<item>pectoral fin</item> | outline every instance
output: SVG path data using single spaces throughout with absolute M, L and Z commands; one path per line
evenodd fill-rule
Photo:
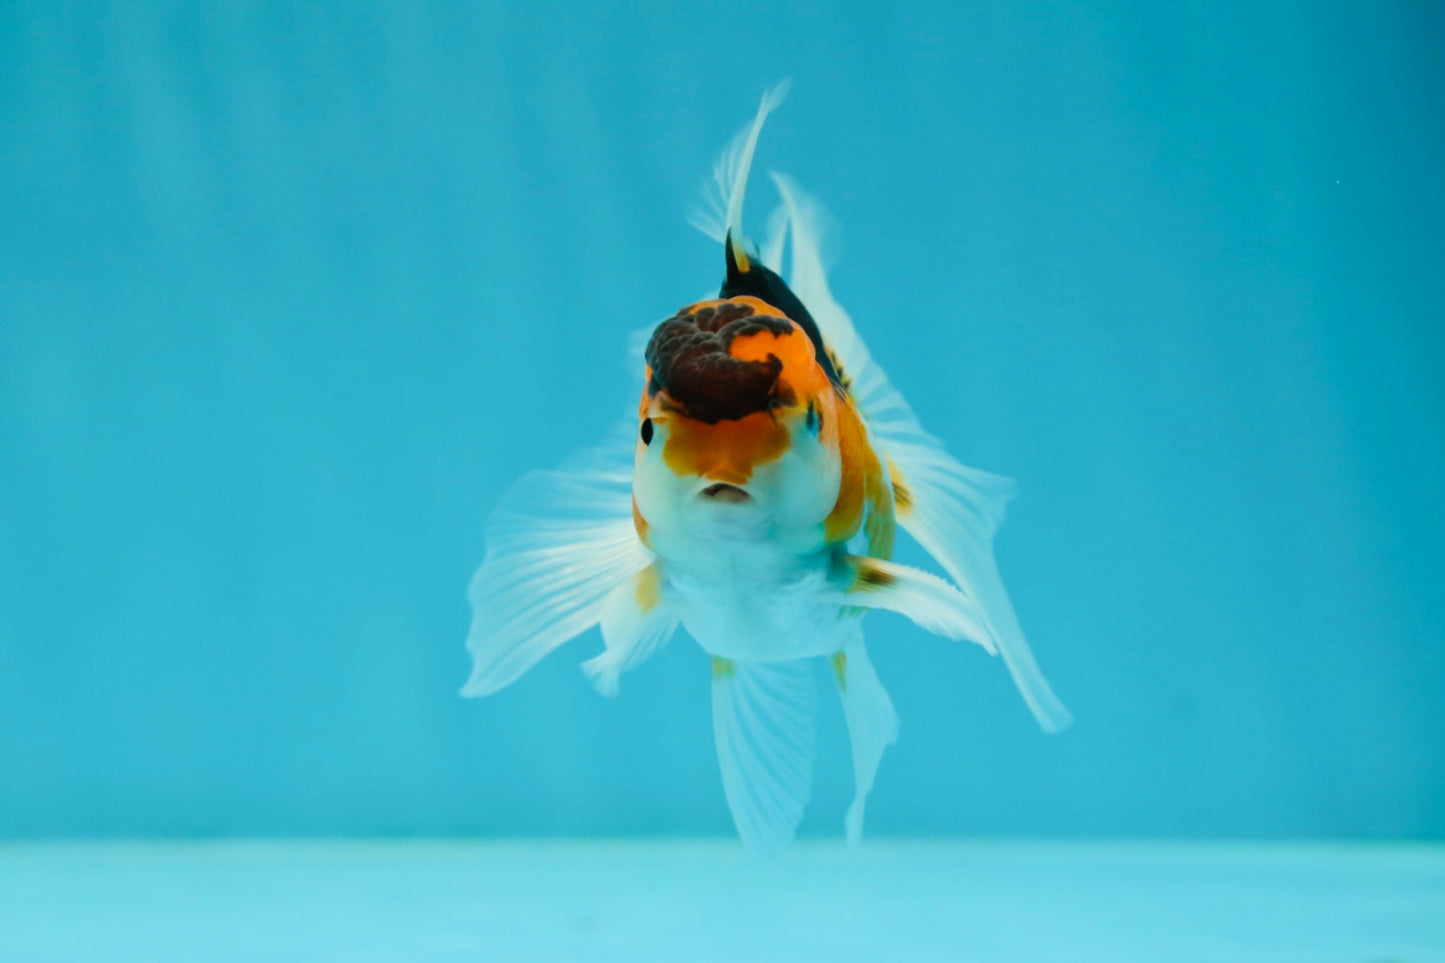
M 840 571 L 834 581 L 841 586 L 836 599 L 842 604 L 863 608 L 888 610 L 903 615 L 927 631 L 950 639 L 976 642 L 992 654 L 997 654 L 977 602 L 945 580 L 915 568 L 867 556 L 843 556 L 840 561 Z
M 631 455 L 635 418 L 616 429 L 608 445 L 581 453 L 559 470 L 532 472 L 519 481 L 503 498 L 488 521 L 486 558 L 472 579 L 469 593 L 473 616 L 467 643 L 474 668 L 462 694 L 482 697 L 508 685 L 548 653 L 598 622 L 607 595 L 649 564 L 652 557 L 639 540 L 631 514 Z
M 583 663 L 583 668 L 602 695 L 613 696 L 617 694 L 620 675 L 646 660 L 672 637 L 679 620 L 662 599 L 660 578 L 656 565 L 650 565 L 611 592 L 604 601 L 601 616 L 601 628 L 606 648 L 602 654 Z

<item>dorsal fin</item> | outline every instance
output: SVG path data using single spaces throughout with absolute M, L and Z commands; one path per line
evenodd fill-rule
M 765 92 L 754 119 L 733 137 L 714 163 L 712 180 L 704 189 L 703 207 L 692 212 L 689 219 L 699 230 L 721 243 L 730 232 L 741 243 L 745 240 L 741 228 L 742 211 L 749 173 L 758 137 L 766 118 L 784 100 L 791 82 L 785 79 Z
M 744 296 L 756 297 L 778 309 L 804 331 L 813 345 L 817 361 L 832 382 L 841 388 L 842 383 L 817 324 L 807 308 L 780 276 L 757 259 L 750 257 L 729 232 L 725 239 L 726 275 L 718 296 L 725 298 Z
M 744 296 L 756 297 L 775 307 L 804 330 L 813 346 L 816 358 L 832 383 L 846 391 L 845 384 L 813 316 L 782 278 L 753 254 L 742 227 L 743 206 L 751 167 L 759 135 L 768 116 L 783 101 L 791 82 L 784 80 L 765 92 L 753 120 L 735 135 L 715 162 L 712 181 L 705 190 L 704 209 L 694 211 L 690 219 L 695 226 L 725 246 L 726 274 L 719 296 L 725 298 Z M 780 256 L 785 225 L 780 221 L 777 234 L 766 246 Z

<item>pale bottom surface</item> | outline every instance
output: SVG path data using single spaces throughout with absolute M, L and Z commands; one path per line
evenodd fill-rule
M 297 842 L 8 844 L 0 847 L 0 961 L 521 961 L 526 960 L 711 961 L 719 960 L 1168 961 L 1407 963 L 1445 960 L 1445 847 L 1408 845 L 1013 843 L 867 840 L 857 851 L 832 843 L 799 843 L 773 863 L 752 863 L 733 841 L 650 840 L 550 842 Z

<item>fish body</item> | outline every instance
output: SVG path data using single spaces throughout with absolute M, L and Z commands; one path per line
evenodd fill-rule
M 899 612 L 935 635 L 971 641 L 1004 658 L 1025 700 L 1045 729 L 1058 730 L 1071 722 L 1029 652 L 993 561 L 991 540 L 1012 489 L 1009 481 L 959 464 L 927 433 L 876 364 L 829 290 L 819 254 L 821 210 L 784 176 L 772 176 L 783 201 L 761 255 L 748 247 L 741 229 L 742 203 L 758 133 L 783 92 L 775 89 L 717 166 L 718 214 L 704 229 L 723 243 L 726 272 L 718 297 L 687 305 L 655 327 L 645 346 L 639 407 L 615 440 L 555 471 L 532 473 L 505 497 L 490 521 L 487 557 L 471 583 L 473 675 L 463 693 L 482 696 L 509 684 L 560 644 L 600 623 L 605 650 L 583 666 L 603 694 L 616 694 L 621 677 L 684 628 L 711 658 L 715 743 L 728 802 L 744 844 L 761 855 L 777 852 L 793 835 L 810 792 L 817 663 L 823 660 L 843 705 L 853 748 L 856 794 L 845 825 L 850 842 L 861 836 L 863 808 L 885 748 L 897 738 L 897 715 L 866 655 L 861 620 L 872 608 Z M 910 533 L 942 566 L 947 579 L 890 561 L 898 527 Z M 792 258 L 788 281 L 779 272 L 786 242 Z
M 765 661 L 834 655 L 852 630 L 838 599 L 853 577 L 840 558 L 867 518 L 876 533 L 893 531 L 892 493 L 844 388 L 818 360 L 818 350 L 803 327 L 760 298 L 745 295 L 693 304 L 659 326 L 647 348 L 648 377 L 638 414 L 647 428 L 639 431 L 634 470 L 635 524 L 681 623 L 708 654 L 732 660 Z M 892 536 L 872 538 L 871 553 L 887 558 Z M 730 288 L 744 272 L 729 258 Z

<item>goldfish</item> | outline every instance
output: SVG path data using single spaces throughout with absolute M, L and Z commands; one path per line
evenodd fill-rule
M 885 750 L 898 738 L 898 717 L 865 649 L 862 621 L 871 610 L 888 610 L 945 639 L 971 642 L 1002 658 L 1026 704 L 1045 731 L 1063 730 L 1072 720 L 1032 656 L 993 557 L 992 542 L 1014 488 L 1009 479 L 962 465 L 927 431 L 872 357 L 849 316 L 831 293 L 821 251 L 826 216 L 820 204 L 783 174 L 769 174 L 781 200 L 763 244 L 753 247 L 742 230 L 743 203 L 760 131 L 787 88 L 767 92 L 753 120 L 733 138 L 715 165 L 711 212 L 693 220 L 723 246 L 725 277 L 716 297 L 689 304 L 654 326 L 638 364 L 642 385 L 638 405 L 612 443 L 579 454 L 560 469 L 527 474 L 500 502 L 488 521 L 486 554 L 468 589 L 473 614 L 467 644 L 474 666 L 462 694 L 482 697 L 509 685 L 555 648 L 600 624 L 603 650 L 581 666 L 602 694 L 617 695 L 621 675 L 639 666 L 683 628 L 710 658 L 714 742 L 725 796 L 741 841 L 758 856 L 775 855 L 793 839 L 810 795 L 819 675 L 840 698 L 851 744 L 855 794 L 845 817 L 845 838 L 855 845 L 862 835 L 865 805 Z M 931 555 L 942 576 L 891 560 L 899 528 Z

